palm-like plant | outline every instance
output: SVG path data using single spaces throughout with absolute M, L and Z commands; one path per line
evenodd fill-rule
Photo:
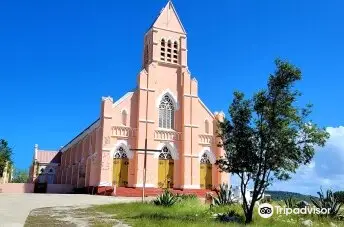
M 212 201 L 212 205 L 220 206 L 221 205 L 228 205 L 233 204 L 233 201 L 231 197 L 231 187 L 228 186 L 228 184 L 221 184 L 219 190 L 216 191 L 217 197 L 213 197 Z
M 168 190 L 166 189 L 163 193 L 158 196 L 157 197 L 153 202 L 154 204 L 160 206 L 164 206 L 168 207 L 173 205 L 178 201 L 178 197 L 176 196 Z
M 326 215 L 333 217 L 337 216 L 339 212 L 341 207 L 343 204 L 335 197 L 333 192 L 330 189 L 326 191 L 326 196 L 324 193 L 321 188 L 320 192 L 317 192 L 318 196 L 319 194 L 319 199 L 310 198 L 312 202 L 317 208 L 322 209 L 322 208 L 329 209 L 329 213 Z

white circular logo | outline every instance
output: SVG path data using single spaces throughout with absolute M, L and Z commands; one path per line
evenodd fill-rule
M 271 204 L 267 203 L 262 203 L 264 204 L 260 204 L 258 208 L 258 214 L 263 218 L 270 218 L 273 214 L 273 206 Z

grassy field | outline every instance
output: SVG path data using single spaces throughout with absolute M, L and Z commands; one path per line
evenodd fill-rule
M 241 216 L 243 221 L 243 213 L 241 208 L 239 205 L 235 205 L 224 207 L 218 207 L 210 209 L 209 205 L 204 204 L 197 199 L 188 199 L 180 202 L 171 207 L 165 207 L 157 206 L 151 203 L 140 203 L 118 204 L 96 206 L 88 209 L 87 213 L 102 213 L 114 215 L 118 219 L 132 226 L 161 226 L 165 227 L 174 226 L 205 226 L 209 227 L 214 226 L 244 226 L 243 222 L 239 223 L 226 223 L 218 221 L 214 218 L 214 214 L 228 212 L 229 210 L 233 210 Z M 313 226 L 332 226 L 344 226 L 343 222 L 341 222 L 327 218 L 320 218 L 315 215 L 291 215 L 287 216 L 283 215 L 275 215 L 268 219 L 262 219 L 256 212 L 254 215 L 254 223 L 248 226 L 274 227 L 293 226 L 302 226 L 302 222 L 309 219 L 313 222 Z
M 29 227 L 44 226 L 54 227 L 61 226 L 75 227 L 80 226 L 97 226 L 101 227 L 114 226 L 137 226 L 141 227 L 148 226 L 172 227 L 177 226 L 203 226 L 207 227 L 218 226 L 244 226 L 244 216 L 241 206 L 237 204 L 229 206 L 215 207 L 210 208 L 210 205 L 203 202 L 196 198 L 190 198 L 186 199 L 182 199 L 171 207 L 155 206 L 152 202 L 142 203 L 139 202 L 94 206 L 86 208 L 74 207 L 61 207 L 41 208 L 32 211 L 26 221 L 25 226 Z M 328 218 L 321 218 L 316 215 L 277 215 L 275 211 L 273 216 L 265 220 L 259 216 L 256 209 L 254 216 L 254 222 L 247 226 L 266 227 L 278 227 L 291 226 L 295 227 L 302 226 L 302 222 L 306 220 L 311 220 L 314 226 L 339 227 L 344 226 L 344 222 Z M 229 212 L 234 211 L 238 215 L 237 222 L 222 222 L 215 218 L 216 214 Z M 284 203 L 280 202 L 273 202 L 272 205 L 276 206 Z

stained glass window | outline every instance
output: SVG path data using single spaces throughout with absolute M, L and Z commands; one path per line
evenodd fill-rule
M 162 100 L 159 106 L 159 127 L 162 128 L 172 129 L 174 126 L 174 108 L 173 103 L 169 96 L 167 95 L 165 95 Z
M 159 156 L 159 159 L 172 159 L 171 153 L 167 147 L 164 147 L 161 152 Z
M 123 158 L 127 158 L 127 155 L 123 147 L 120 146 L 120 148 L 119 146 L 114 154 L 114 158 L 120 159 Z
M 205 152 L 202 156 L 201 161 L 200 159 L 200 163 L 206 164 L 210 164 L 210 161 L 208 156 Z

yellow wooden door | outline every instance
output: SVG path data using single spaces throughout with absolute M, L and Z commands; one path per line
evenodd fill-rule
M 168 170 L 166 172 L 167 177 L 166 178 L 166 183 L 168 188 L 173 188 L 173 177 L 174 165 L 174 161 L 170 159 L 171 160 L 166 160 L 167 162 Z
M 207 169 L 206 174 L 206 189 L 212 189 L 212 164 L 206 164 L 206 171 Z
M 117 185 L 115 186 L 120 186 L 120 179 L 121 167 L 121 163 L 122 165 L 121 159 L 114 159 L 113 162 L 113 184 Z
M 203 189 L 211 189 L 212 187 L 212 165 L 210 164 L 205 163 L 201 163 L 200 166 L 200 188 Z
M 200 187 L 201 189 L 205 189 L 206 187 L 206 180 L 207 170 L 206 165 L 208 164 L 201 163 L 200 166 Z
M 120 180 L 120 186 L 127 186 L 128 184 L 128 170 L 129 160 L 127 158 L 123 158 L 122 160 L 121 158 L 121 163 Z
M 166 188 L 166 182 L 165 178 L 166 174 L 165 175 L 166 171 L 166 160 L 162 159 L 159 159 L 158 174 L 158 186 L 161 188 Z
M 165 159 L 159 159 L 158 174 L 158 186 L 161 188 L 173 188 L 173 174 L 174 164 L 173 160 Z

